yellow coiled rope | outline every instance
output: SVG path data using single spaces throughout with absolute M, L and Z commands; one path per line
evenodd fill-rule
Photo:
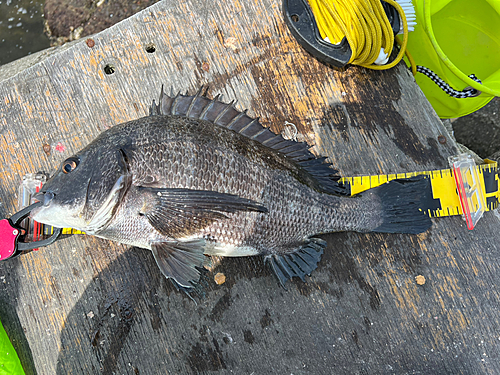
M 353 52 L 349 63 L 372 69 L 383 70 L 391 68 L 400 62 L 405 53 L 408 37 L 408 28 L 405 14 L 401 6 L 395 0 L 383 0 L 395 8 L 399 14 L 403 25 L 403 41 L 401 42 L 396 38 L 401 48 L 395 60 L 385 65 L 374 65 L 375 61 L 378 57 L 382 48 L 387 55 L 391 54 L 395 40 L 391 25 L 385 13 L 380 0 L 308 0 L 315 17 L 322 38 L 328 38 L 330 43 L 338 44 L 345 36 Z

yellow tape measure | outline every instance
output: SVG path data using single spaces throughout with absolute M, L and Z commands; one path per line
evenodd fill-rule
M 85 234 L 85 232 L 71 228 L 63 228 L 62 230 L 62 234 L 70 235 L 77 234 Z
M 444 169 L 440 170 L 395 174 L 352 177 L 343 177 L 339 182 L 348 185 L 351 190 L 351 195 L 355 195 L 367 190 L 378 186 L 395 179 L 408 178 L 420 175 L 426 175 L 430 179 L 432 192 L 433 202 L 429 202 L 428 207 L 421 207 L 431 217 L 438 217 L 458 215 L 463 214 L 462 204 L 456 179 L 457 172 L 452 169 Z M 484 207 L 484 212 L 498 208 L 499 196 L 497 168 L 497 163 L 489 160 L 485 160 L 486 164 L 479 165 L 474 167 L 478 177 L 477 182 L 473 180 L 474 176 L 469 174 L 463 176 L 466 185 L 470 187 L 475 187 L 481 194 L 481 199 L 472 200 L 470 210 L 474 212 L 480 206 Z

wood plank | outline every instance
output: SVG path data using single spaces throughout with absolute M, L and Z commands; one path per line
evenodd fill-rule
M 329 245 L 318 268 L 307 283 L 295 280 L 285 292 L 260 258 L 215 259 L 213 268 L 202 279 L 203 294 L 193 302 L 162 277 L 150 253 L 86 236 L 75 236 L 0 265 L 0 315 L 28 373 L 56 374 L 193 374 L 210 372 L 252 374 L 359 374 L 412 373 L 495 374 L 500 372 L 499 294 L 498 219 L 488 212 L 473 232 L 467 231 L 461 217 L 436 219 L 432 229 L 419 236 L 345 233 L 326 235 Z M 18 183 L 23 174 L 40 170 L 52 171 L 60 162 L 112 125 L 146 115 L 151 98 L 157 98 L 162 83 L 168 89 L 194 92 L 202 85 L 208 85 L 210 95 L 221 93 L 226 101 L 235 99 L 274 131 L 282 131 L 287 121 L 296 125 L 299 139 L 315 145 L 314 151 L 328 156 L 344 175 L 390 173 L 443 168 L 457 149 L 452 139 L 441 145 L 436 138 L 446 131 L 403 65 L 388 72 L 373 72 L 353 67 L 341 73 L 322 65 L 302 50 L 292 38 L 281 17 L 280 1 L 266 0 L 216 2 L 185 0 L 163 1 L 93 37 L 96 46 L 89 47 L 84 40 L 49 55 L 21 73 L 3 80 L 0 86 L 0 214 L 5 217 L 16 211 Z M 213 280 L 216 273 L 224 273 L 226 282 L 219 285 Z M 414 277 L 423 274 L 427 283 L 418 286 Z M 104 66 L 113 65 L 115 74 L 105 74 Z M 43 150 L 44 143 L 53 146 L 49 156 Z M 152 42 L 155 53 L 145 50 Z

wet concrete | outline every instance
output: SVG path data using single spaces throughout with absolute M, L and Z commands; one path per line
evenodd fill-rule
M 43 32 L 44 23 L 43 12 L 43 0 L 0 0 L 0 66 L 25 56 L 31 53 L 39 51 L 49 47 L 49 40 Z
M 46 0 L 44 8 L 46 21 L 46 31 L 51 40 L 52 45 L 59 45 L 63 43 L 97 33 L 127 18 L 153 4 L 159 0 L 100 0 L 96 1 L 74 0 Z

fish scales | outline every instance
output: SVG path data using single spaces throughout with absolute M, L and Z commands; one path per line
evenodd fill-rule
M 70 226 L 100 237 L 151 250 L 162 273 L 183 288 L 190 288 L 198 279 L 205 255 L 239 256 L 264 255 L 282 284 L 295 275 L 302 278 L 315 269 L 325 246 L 324 241 L 316 238 L 317 234 L 340 231 L 418 233 L 430 227 L 430 219 L 417 210 L 426 180 L 422 178 L 395 181 L 352 198 L 346 196 L 345 188 L 336 182 L 335 172 L 323 159 L 313 156 L 304 144 L 288 141 L 264 128 L 255 120 L 227 104 L 200 95 L 167 97 L 162 94 L 158 107 L 153 101 L 151 116 L 115 126 L 102 134 L 84 149 L 67 159 L 41 190 L 40 198 L 45 204 L 32 212 L 35 220 L 58 227 Z

